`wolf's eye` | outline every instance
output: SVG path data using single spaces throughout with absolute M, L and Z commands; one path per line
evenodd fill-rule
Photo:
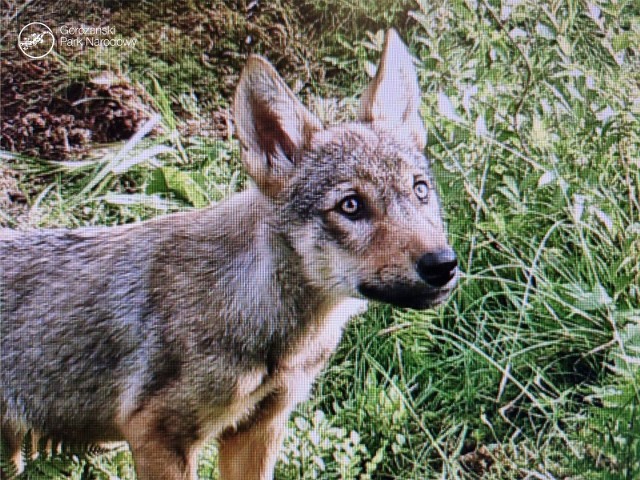
M 339 206 L 341 213 L 350 218 L 355 218 L 359 216 L 362 212 L 363 207 L 363 203 L 361 199 L 356 195 L 350 195 L 345 198 L 340 202 Z
M 428 201 L 429 193 L 429 187 L 427 183 L 423 181 L 419 181 L 415 183 L 414 187 L 414 191 L 419 200 L 425 203 Z

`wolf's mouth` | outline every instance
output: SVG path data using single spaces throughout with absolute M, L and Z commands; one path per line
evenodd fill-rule
M 362 284 L 358 286 L 358 291 L 364 296 L 369 299 L 391 304 L 398 307 L 418 309 L 425 309 L 432 308 L 443 302 L 448 296 L 452 288 L 444 288 L 436 289 L 423 285 L 410 285 L 404 284 L 382 285 L 372 285 Z

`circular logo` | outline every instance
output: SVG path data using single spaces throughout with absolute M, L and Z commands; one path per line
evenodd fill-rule
M 23 27 L 18 36 L 18 47 L 24 55 L 32 59 L 41 59 L 50 53 L 54 46 L 55 42 L 55 38 L 50 28 L 42 22 L 32 22 Z

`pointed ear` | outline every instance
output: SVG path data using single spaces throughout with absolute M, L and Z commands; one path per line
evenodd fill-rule
M 374 78 L 361 97 L 359 116 L 360 120 L 367 122 L 382 121 L 398 125 L 403 124 L 407 129 L 421 151 L 426 146 L 426 131 L 420 115 L 420 108 L 421 98 L 417 75 L 413 58 L 395 30 L 391 29 L 386 34 L 383 52 L 376 74 Z
M 264 193 L 271 196 L 276 195 L 282 188 L 294 169 L 300 153 L 314 132 L 322 128 L 321 122 L 302 105 L 268 61 L 258 55 L 251 55 L 241 75 L 235 96 L 235 122 L 237 133 L 243 148 L 242 158 L 249 174 Z

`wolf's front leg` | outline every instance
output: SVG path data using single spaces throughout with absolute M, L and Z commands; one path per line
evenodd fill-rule
M 230 429 L 223 433 L 219 440 L 219 467 L 222 480 L 271 480 L 282 441 L 288 418 L 295 404 L 286 393 L 274 392 L 260 403 L 250 421 L 240 425 L 237 429 Z
M 133 455 L 136 468 L 137 480 L 197 480 L 197 438 L 193 432 L 197 430 L 189 423 L 188 418 L 181 416 L 179 412 L 174 411 L 159 402 L 151 402 L 143 408 L 133 414 L 123 429 Z

